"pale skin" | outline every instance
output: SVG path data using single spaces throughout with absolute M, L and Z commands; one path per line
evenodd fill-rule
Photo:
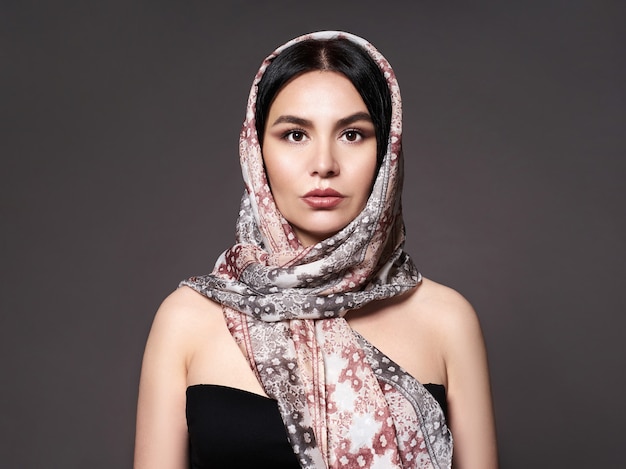
M 355 88 L 346 78 L 333 72 L 309 72 L 292 80 L 278 94 L 269 111 L 263 146 L 264 159 L 277 206 L 291 224 L 303 245 L 309 245 L 333 234 L 352 220 L 365 204 L 376 168 L 376 143 L 371 120 L 367 118 L 367 109 Z M 345 318 L 352 327 L 421 382 L 443 384 L 447 391 L 449 423 L 454 439 L 454 469 L 497 469 L 496 441 L 486 353 L 480 325 L 472 306 L 456 291 L 425 278 L 420 285 L 402 296 L 378 302 L 348 313 Z M 262 395 L 266 395 L 226 326 L 221 306 L 183 286 L 166 298 L 156 314 L 145 349 L 139 392 L 134 469 L 182 469 L 188 467 L 187 428 L 185 414 L 185 392 L 188 385 L 213 384 L 233 387 Z M 313 208 L 301 199 L 309 190 L 330 188 L 342 194 L 341 202 L 331 209 Z

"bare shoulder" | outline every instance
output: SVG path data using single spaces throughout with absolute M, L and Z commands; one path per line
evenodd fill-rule
M 443 362 L 445 371 L 446 381 L 452 384 L 459 372 L 469 368 L 470 361 L 482 362 L 486 360 L 486 354 L 484 340 L 478 316 L 474 308 L 466 298 L 454 289 L 425 278 L 422 283 L 410 296 L 407 300 L 407 312 L 412 316 L 412 320 L 428 333 L 431 346 L 436 349 Z
M 174 291 L 163 301 L 154 318 L 145 349 L 142 364 L 137 411 L 137 423 L 135 453 L 135 468 L 171 467 L 185 467 L 188 435 L 185 417 L 185 392 L 189 367 L 202 336 L 212 334 L 221 318 L 219 306 L 188 287 L 181 287 Z
M 149 342 L 153 341 L 165 344 L 171 352 L 173 348 L 181 354 L 186 356 L 191 354 L 199 337 L 199 330 L 205 334 L 209 331 L 214 330 L 223 322 L 221 311 L 221 306 L 188 287 L 184 286 L 177 289 L 167 296 L 161 304 L 155 315 L 150 333 Z
M 465 467 L 497 468 L 496 442 L 487 358 L 483 336 L 477 314 L 471 304 L 458 291 L 426 279 L 411 298 L 418 316 L 422 317 L 430 326 L 430 330 L 436 334 L 445 367 L 450 428 L 455 439 L 455 445 L 453 467 Z
M 481 332 L 477 314 L 470 302 L 459 292 L 449 287 L 428 279 L 423 279 L 422 283 L 409 298 L 410 308 L 422 320 L 426 321 L 446 338 L 458 338 L 455 336 L 474 335 Z
M 211 318 L 215 318 L 216 314 L 210 314 L 221 312 L 221 306 L 205 297 L 187 286 L 183 286 L 175 290 L 164 299 L 157 312 L 155 317 L 155 321 L 167 322 L 169 326 L 180 327 L 187 327 L 192 326 L 199 321 L 205 321 Z
M 205 313 L 212 310 L 220 310 L 220 305 L 214 302 L 209 300 L 205 297 L 191 288 L 186 286 L 182 286 L 171 293 L 165 298 L 160 307 L 158 313 L 169 315 L 177 312 L 187 316 L 197 314 L 203 312 Z
M 454 289 L 426 278 L 424 278 L 419 286 L 415 291 L 411 298 L 417 308 L 421 311 L 423 308 L 438 316 L 457 315 L 475 315 L 474 310 L 472 306 L 466 298 Z

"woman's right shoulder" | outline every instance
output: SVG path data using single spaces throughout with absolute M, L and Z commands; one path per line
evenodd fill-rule
M 150 332 L 150 340 L 168 343 L 170 347 L 174 347 L 188 350 L 194 346 L 195 338 L 201 339 L 200 334 L 205 337 L 213 331 L 221 330 L 224 319 L 221 305 L 211 300 L 187 286 L 181 286 L 169 294 L 163 301 L 155 314 Z
M 137 427 L 135 451 L 135 467 L 183 467 L 186 459 L 188 436 L 185 415 L 185 390 L 188 385 L 188 374 L 190 366 L 197 351 L 203 342 L 210 341 L 223 334 L 219 321 L 224 322 L 221 307 L 212 301 L 188 287 L 180 287 L 166 297 L 155 314 L 145 347 L 142 364 L 137 412 Z
M 203 317 L 204 315 L 222 311 L 221 305 L 215 302 L 193 289 L 187 286 L 181 286 L 169 294 L 162 302 L 157 312 L 158 315 L 172 316 L 171 320 L 192 320 L 195 316 Z

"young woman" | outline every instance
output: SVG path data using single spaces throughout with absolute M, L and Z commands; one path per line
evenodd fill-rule
M 400 198 L 402 181 L 401 102 L 395 75 L 383 56 L 368 42 L 348 33 L 328 31 L 298 37 L 276 50 L 263 63 L 253 83 L 240 141 L 240 155 L 245 186 L 238 223 L 236 244 L 220 256 L 211 275 L 189 278 L 164 301 L 154 320 L 144 355 L 138 405 L 135 468 L 233 467 L 312 468 L 497 468 L 495 436 L 485 349 L 478 320 L 471 306 L 455 291 L 422 277 L 405 251 Z

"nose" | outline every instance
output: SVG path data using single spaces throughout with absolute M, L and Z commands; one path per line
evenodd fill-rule
M 311 174 L 319 177 L 326 178 L 336 176 L 339 174 L 339 164 L 336 153 L 336 149 L 328 142 L 318 142 L 311 159 L 311 166 L 310 170 Z

